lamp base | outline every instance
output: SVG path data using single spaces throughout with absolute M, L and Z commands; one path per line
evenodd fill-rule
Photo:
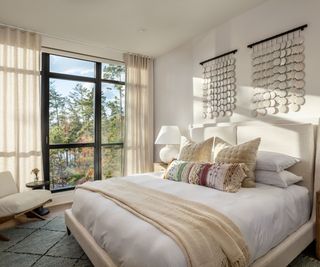
M 179 146 L 177 145 L 166 145 L 161 149 L 159 154 L 161 161 L 168 164 L 175 159 L 176 159 L 179 153 Z

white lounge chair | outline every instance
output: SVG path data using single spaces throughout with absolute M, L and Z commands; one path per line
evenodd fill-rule
M 51 196 L 51 192 L 48 190 L 37 190 L 27 191 L 19 193 L 11 173 L 9 172 L 0 172 L 0 224 L 7 221 L 18 217 L 29 212 L 34 214 L 37 217 L 44 220 L 46 219 L 33 211 L 33 210 L 42 206 L 52 201 Z M 10 239 L 0 234 L 0 240 L 6 241 Z

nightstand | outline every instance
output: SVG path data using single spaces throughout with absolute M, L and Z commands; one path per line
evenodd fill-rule
M 35 182 L 30 182 L 25 185 L 27 186 L 25 187 L 32 188 L 32 190 L 42 189 L 47 185 L 49 185 L 49 181 L 33 181 Z
M 34 190 L 44 189 L 45 186 L 49 185 L 49 181 L 45 181 L 41 180 L 43 181 L 38 181 L 30 182 L 26 184 L 26 187 L 31 188 Z M 47 215 L 50 211 L 47 208 L 41 207 L 37 208 L 33 211 L 42 216 L 43 216 Z
M 161 162 L 155 162 L 154 165 L 154 172 L 163 172 L 167 169 L 168 165 L 168 164 Z
M 316 256 L 319 260 L 320 258 L 320 191 L 316 192 Z

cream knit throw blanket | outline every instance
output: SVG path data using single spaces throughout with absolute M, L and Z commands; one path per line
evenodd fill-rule
M 188 266 L 198 267 L 227 266 L 236 266 L 234 267 L 248 266 L 249 262 L 249 253 L 246 245 L 237 226 L 229 219 L 219 212 L 211 208 L 201 204 L 183 199 L 170 194 L 147 188 L 131 182 L 126 181 L 120 178 L 111 178 L 106 181 L 98 183 L 86 183 L 77 187 L 83 189 L 98 193 L 125 209 L 154 226 L 170 237 L 178 244 L 185 256 Z

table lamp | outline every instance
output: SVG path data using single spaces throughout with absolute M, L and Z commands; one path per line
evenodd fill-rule
M 179 153 L 179 147 L 181 135 L 178 126 L 162 126 L 156 139 L 155 144 L 160 144 L 165 145 L 160 151 L 159 155 L 162 162 L 166 163 L 170 163 L 172 160 L 176 159 Z

